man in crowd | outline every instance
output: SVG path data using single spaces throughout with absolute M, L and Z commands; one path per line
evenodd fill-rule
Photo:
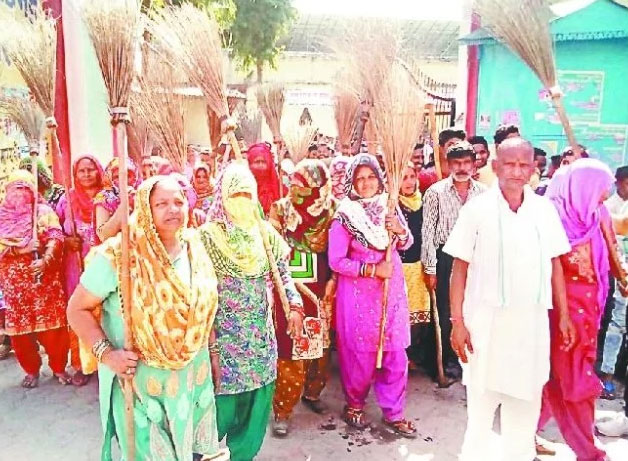
M 483 136 L 473 136 L 469 138 L 469 143 L 472 145 L 476 155 L 476 163 L 475 161 L 476 170 L 478 171 L 487 165 L 490 154 L 487 141 Z
M 534 160 L 536 171 L 540 178 L 544 176 L 545 170 L 547 166 L 547 154 L 542 148 L 534 147 Z
M 619 289 L 614 290 L 614 301 L 604 342 L 601 369 L 604 388 L 602 394 L 602 398 L 615 399 L 615 387 L 613 381 L 613 377 L 618 356 L 626 330 L 626 312 L 627 298 L 622 295 Z M 628 166 L 622 166 L 616 170 L 616 191 L 605 203 L 608 210 L 614 216 L 624 216 L 628 211 Z M 616 237 L 625 263 L 626 259 L 626 250 L 628 250 L 628 238 L 618 234 Z
M 454 259 L 451 280 L 451 346 L 463 363 L 464 383 L 467 388 L 467 405 L 468 421 L 460 458 L 464 461 L 486 460 L 496 410 L 501 405 L 501 436 L 504 453 L 499 458 L 511 461 L 531 461 L 536 457 L 535 437 L 541 406 L 543 385 L 548 381 L 550 366 L 550 330 L 547 310 L 552 308 L 552 293 L 556 308 L 560 310 L 564 347 L 571 347 L 575 339 L 568 313 L 564 279 L 559 257 L 570 251 L 570 246 L 556 210 L 549 202 L 525 188 L 534 172 L 533 148 L 526 140 L 520 138 L 504 140 L 499 146 L 493 167 L 498 179 L 496 186 L 486 193 L 473 199 L 462 209 L 443 251 Z
M 497 129 L 494 135 L 494 139 L 495 149 L 497 150 L 500 144 L 507 139 L 520 137 L 520 133 L 519 128 L 515 125 L 500 125 Z M 488 163 L 478 171 L 478 181 L 487 186 L 491 186 L 497 178 L 490 163 Z
M 458 363 L 449 343 L 450 329 L 450 323 L 445 320 L 450 317 L 449 306 L 449 290 L 452 258 L 441 250 L 456 222 L 461 207 L 469 200 L 485 191 L 485 187 L 472 179 L 476 157 L 473 147 L 467 142 L 458 139 L 454 144 L 444 143 L 450 146 L 447 152 L 447 162 L 450 176 L 436 183 L 427 190 L 424 196 L 423 207 L 424 217 L 422 229 L 422 241 L 421 260 L 424 268 L 426 284 L 429 290 L 436 290 L 436 298 L 441 324 L 443 348 L 443 362 L 449 375 L 456 378 L 460 375 Z

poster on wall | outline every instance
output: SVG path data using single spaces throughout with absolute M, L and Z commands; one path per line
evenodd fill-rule
M 571 123 L 600 123 L 604 84 L 604 72 L 598 71 L 563 71 L 559 70 L 557 74 L 559 85 L 564 94 L 563 101 Z M 538 94 L 539 103 L 534 115 L 535 121 L 545 121 L 555 125 L 561 123 L 552 104 L 551 98 L 547 89 L 541 89 Z
M 575 136 L 579 143 L 583 144 L 591 156 L 601 160 L 613 169 L 626 164 L 626 145 L 628 125 L 600 124 L 573 124 L 573 128 Z

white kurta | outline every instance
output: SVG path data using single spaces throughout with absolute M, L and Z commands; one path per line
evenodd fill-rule
M 445 253 L 469 263 L 468 273 L 463 305 L 463 315 L 474 349 L 467 364 L 463 364 L 463 384 L 473 387 L 476 392 L 491 391 L 524 400 L 535 401 L 549 377 L 550 336 L 547 310 L 552 308 L 551 285 L 552 259 L 570 251 L 570 246 L 559 217 L 553 205 L 546 198 L 536 195 L 529 187 L 525 188 L 523 204 L 516 212 L 511 211 L 496 183 L 488 192 L 471 200 L 462 208 L 457 222 L 444 248 Z

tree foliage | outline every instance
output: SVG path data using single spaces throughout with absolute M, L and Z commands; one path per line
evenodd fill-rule
M 280 40 L 288 33 L 292 22 L 296 17 L 296 9 L 292 7 L 291 0 L 235 0 L 236 8 L 235 19 L 229 31 L 232 54 L 243 70 L 256 69 L 258 82 L 262 81 L 262 70 L 265 63 L 274 67 L 278 55 L 282 49 L 279 45 Z

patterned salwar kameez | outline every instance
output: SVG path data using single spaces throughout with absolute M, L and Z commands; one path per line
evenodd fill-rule
M 180 235 L 182 251 L 173 261 L 159 240 L 152 218 L 149 201 L 150 190 L 164 177 L 152 177 L 139 188 L 136 199 L 137 210 L 130 222 L 131 246 L 131 283 L 134 302 L 131 309 L 134 349 L 140 357 L 133 380 L 134 399 L 135 451 L 137 460 L 191 461 L 194 454 L 215 455 L 219 452 L 214 393 L 207 343 L 215 312 L 217 295 L 215 273 L 197 235 L 184 230 Z M 89 292 L 102 300 L 101 327 L 115 349 L 124 347 L 124 322 L 120 300 L 119 283 L 120 239 L 119 234 L 96 249 L 79 282 Z M 124 457 L 128 438 L 125 416 L 125 401 L 119 379 L 107 365 L 100 364 L 98 369 L 101 421 L 104 437 L 101 460 L 112 460 L 112 438 L 117 439 Z
M 9 177 L 5 201 L 0 208 L 0 279 L 0 288 L 8 308 L 5 312 L 5 333 L 10 336 L 12 345 L 19 363 L 27 375 L 37 376 L 42 365 L 37 341 L 43 345 L 49 357 L 49 364 L 55 375 L 65 374 L 68 348 L 67 324 L 65 310 L 66 305 L 62 279 L 61 250 L 63 235 L 57 216 L 49 206 L 42 203 L 37 203 L 37 227 L 40 246 L 37 258 L 42 258 L 47 248 L 52 248 L 52 259 L 45 265 L 41 278 L 37 281 L 30 266 L 35 261 L 32 254 L 17 254 L 14 250 L 26 247 L 32 238 L 33 208 L 25 203 L 13 203 L 13 187 L 28 187 L 35 196 L 33 177 L 27 172 L 19 169 Z
M 225 438 L 233 461 L 250 461 L 256 456 L 264 440 L 277 374 L 277 347 L 270 303 L 272 284 L 269 265 L 255 213 L 259 213 L 255 180 L 246 165 L 236 161 L 230 164 L 218 177 L 213 207 L 209 211 L 208 222 L 199 229 L 206 250 L 213 262 L 218 279 L 218 307 L 214 327 L 220 358 L 221 379 L 216 399 L 219 440 Z M 288 247 L 277 232 L 264 220 L 273 255 L 276 259 L 290 304 L 301 306 L 302 302 L 295 288 L 287 268 Z M 251 198 L 237 196 L 244 193 L 249 194 Z
M 294 280 L 302 283 L 314 293 L 319 300 L 323 300 L 331 274 L 329 268 L 327 254 L 328 233 L 333 211 L 331 183 L 326 167 L 320 160 L 304 160 L 298 164 L 291 177 L 291 185 L 288 197 L 275 203 L 271 209 L 270 220 L 286 239 L 292 250 L 290 267 Z M 321 318 L 321 329 L 312 340 L 322 342 L 324 346 L 322 356 L 310 359 L 303 359 L 295 355 L 293 340 L 287 334 L 287 320 L 281 308 L 279 297 L 275 291 L 274 312 L 279 353 L 277 383 L 273 405 L 276 420 L 288 420 L 300 398 L 313 402 L 318 401 L 328 381 L 330 372 L 329 325 L 331 315 L 307 298 L 303 296 L 305 317 Z M 313 346 L 308 339 L 305 343 L 308 348 Z

